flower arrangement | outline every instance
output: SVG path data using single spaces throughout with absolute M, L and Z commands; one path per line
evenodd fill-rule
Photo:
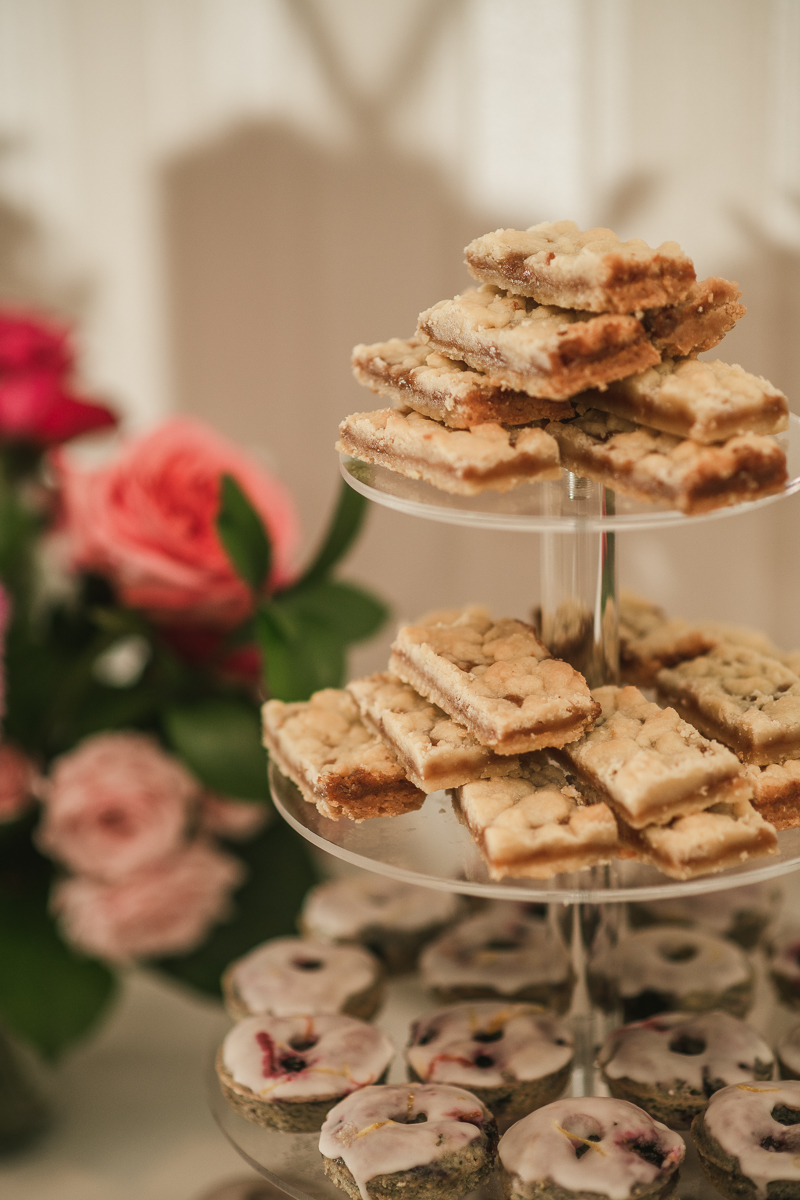
M 292 567 L 299 526 L 291 498 L 281 484 L 209 427 L 180 417 L 127 444 L 106 465 L 90 470 L 76 466 L 64 442 L 117 424 L 111 408 L 80 395 L 74 383 L 74 355 L 68 333 L 33 316 L 0 312 L 0 642 L 3 652 L 0 772 L 0 1023 L 53 1057 L 90 1028 L 110 1002 L 119 966 L 144 960 L 212 993 L 227 962 L 264 938 L 293 931 L 295 912 L 315 873 L 304 844 L 282 821 L 270 822 L 265 756 L 260 737 L 259 706 L 265 694 L 291 701 L 342 682 L 347 646 L 376 632 L 387 614 L 381 601 L 332 574 L 359 531 L 366 503 L 345 486 L 320 550 L 302 573 Z

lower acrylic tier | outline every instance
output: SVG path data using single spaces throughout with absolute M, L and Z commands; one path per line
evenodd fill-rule
M 575 873 L 563 873 L 546 880 L 515 879 L 493 882 L 467 829 L 457 821 L 446 792 L 433 792 L 418 811 L 394 817 L 374 818 L 357 823 L 345 818 L 335 821 L 322 817 L 314 805 L 305 801 L 296 786 L 270 764 L 270 780 L 273 799 L 281 815 L 309 841 L 329 853 L 363 869 L 421 886 L 490 898 L 564 903 L 587 902 L 603 904 L 622 901 L 668 898 L 726 889 L 773 878 L 800 868 L 800 827 L 778 834 L 779 854 L 750 860 L 740 866 L 688 881 L 672 880 L 654 868 L 625 860 Z
M 338 1190 L 324 1174 L 317 1133 L 293 1134 L 264 1129 L 245 1120 L 224 1100 L 211 1061 L 207 1076 L 209 1102 L 214 1117 L 225 1136 L 245 1160 L 263 1176 L 295 1200 L 344 1200 L 345 1193 Z M 436 1005 L 416 978 L 407 977 L 390 983 L 387 1002 L 375 1022 L 391 1039 L 398 1053 L 390 1072 L 389 1082 L 405 1082 L 402 1053 L 412 1021 L 433 1011 Z M 572 1021 L 576 1040 L 576 1063 L 568 1093 L 577 1096 L 585 1094 L 608 1094 L 593 1070 L 596 1046 L 615 1021 L 600 1014 L 578 1015 L 573 1009 Z M 795 1023 L 800 1015 L 777 1006 L 761 971 L 757 991 L 756 1004 L 748 1020 L 772 1045 Z M 684 1200 L 720 1200 L 702 1176 L 689 1132 L 679 1131 L 687 1144 L 687 1156 L 681 1171 L 677 1194 Z M 499 1179 L 495 1175 L 483 1187 L 470 1194 L 469 1200 L 502 1200 L 503 1194 Z

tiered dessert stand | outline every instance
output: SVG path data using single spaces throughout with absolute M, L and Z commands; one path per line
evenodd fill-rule
M 418 812 L 357 822 L 325 819 L 274 766 L 270 767 L 271 791 L 277 810 L 302 836 L 321 849 L 360 868 L 417 885 L 480 897 L 551 904 L 551 916 L 570 937 L 578 982 L 572 1009 L 577 1051 L 572 1094 L 591 1094 L 594 1087 L 593 1058 L 599 1023 L 589 1004 L 585 981 L 585 952 L 602 927 L 613 940 L 620 902 L 657 900 L 735 888 L 800 870 L 800 827 L 778 833 L 779 854 L 687 881 L 672 880 L 654 868 L 626 860 L 541 880 L 507 879 L 493 882 L 467 830 L 456 820 L 445 792 L 432 793 Z M 504 494 L 488 493 L 468 498 L 453 496 L 382 468 L 343 456 L 340 468 L 347 483 L 372 501 L 419 518 L 489 530 L 538 534 L 541 569 L 540 617 L 543 641 L 583 672 L 591 686 L 617 682 L 619 671 L 617 628 L 615 541 L 618 531 L 651 531 L 734 517 L 800 492 L 800 417 L 791 416 L 789 431 L 780 438 L 786 449 L 789 479 L 783 492 L 758 501 L 722 508 L 701 516 L 686 517 L 676 511 L 634 501 L 566 471 L 559 482 L 527 484 Z M 341 1200 L 342 1194 L 323 1174 L 315 1136 L 274 1133 L 247 1123 L 225 1104 L 214 1079 L 211 1083 L 213 1111 L 227 1137 L 254 1167 L 296 1200 Z M 680 1195 L 713 1194 L 694 1180 Z M 495 1183 L 475 1195 L 494 1196 Z

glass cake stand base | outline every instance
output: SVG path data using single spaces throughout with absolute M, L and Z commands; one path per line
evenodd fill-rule
M 664 899 L 724 890 L 775 878 L 800 868 L 800 827 L 778 833 L 779 854 L 753 859 L 721 872 L 686 881 L 672 880 L 654 868 L 626 860 L 571 873 L 561 873 L 547 880 L 519 879 L 492 880 L 466 827 L 458 822 L 446 792 L 431 793 L 417 812 L 354 822 L 346 818 L 334 821 L 321 816 L 314 805 L 304 800 L 297 787 L 270 763 L 270 783 L 273 800 L 279 812 L 302 836 L 323 850 L 358 867 L 416 885 L 481 897 L 542 903 L 597 904 Z

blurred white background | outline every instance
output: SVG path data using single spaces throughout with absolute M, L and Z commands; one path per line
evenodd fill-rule
M 311 546 L 338 485 L 332 443 L 338 421 L 348 412 L 374 406 L 349 375 L 351 344 L 411 333 L 419 310 L 465 285 L 461 250 L 467 239 L 494 226 L 568 217 L 658 242 L 676 238 L 695 259 L 700 278 L 715 272 L 740 281 L 750 313 L 717 354 L 770 378 L 793 398 L 800 382 L 800 6 L 793 0 L 441 0 L 57 0 L 0 0 L 0 296 L 63 308 L 80 318 L 88 379 L 124 407 L 130 428 L 142 428 L 173 408 L 198 413 L 249 447 L 293 487 Z M 622 581 L 659 597 L 672 611 L 757 623 L 785 645 L 800 645 L 796 501 L 761 514 L 653 536 L 627 535 L 620 548 Z M 538 553 L 531 540 L 424 525 L 381 510 L 353 559 L 352 570 L 392 598 L 399 616 L 471 598 L 522 616 L 536 600 Z M 357 668 L 381 662 L 381 647 L 358 655 Z
M 460 249 L 472 237 L 493 227 L 569 217 L 650 241 L 677 240 L 695 259 L 699 278 L 717 273 L 739 281 L 750 313 L 715 355 L 765 375 L 786 391 L 796 411 L 800 390 L 800 4 L 795 0 L 353 0 L 0 0 L 0 300 L 44 305 L 77 319 L 88 382 L 122 406 L 129 430 L 143 429 L 174 409 L 198 414 L 244 444 L 288 483 L 299 503 L 309 549 L 319 534 L 339 482 L 333 446 L 337 422 L 349 412 L 375 406 L 348 373 L 351 345 L 411 333 L 418 311 L 466 284 Z M 786 647 L 800 647 L 800 501 L 794 499 L 749 516 L 620 540 L 621 581 L 656 597 L 674 612 L 757 624 Z M 380 510 L 353 557 L 349 571 L 391 598 L 398 616 L 472 598 L 489 602 L 499 612 L 524 616 L 538 598 L 536 539 L 428 525 Z M 137 1183 L 131 1197 L 185 1200 L 172 1175 L 169 1185 Z M 14 1195 L 48 1200 L 52 1192 L 17 1175 Z M 356 670 L 382 665 L 386 641 L 357 655 Z M 55 1196 L 95 1197 L 84 1182 Z M 106 1183 L 103 1197 L 129 1196 Z

